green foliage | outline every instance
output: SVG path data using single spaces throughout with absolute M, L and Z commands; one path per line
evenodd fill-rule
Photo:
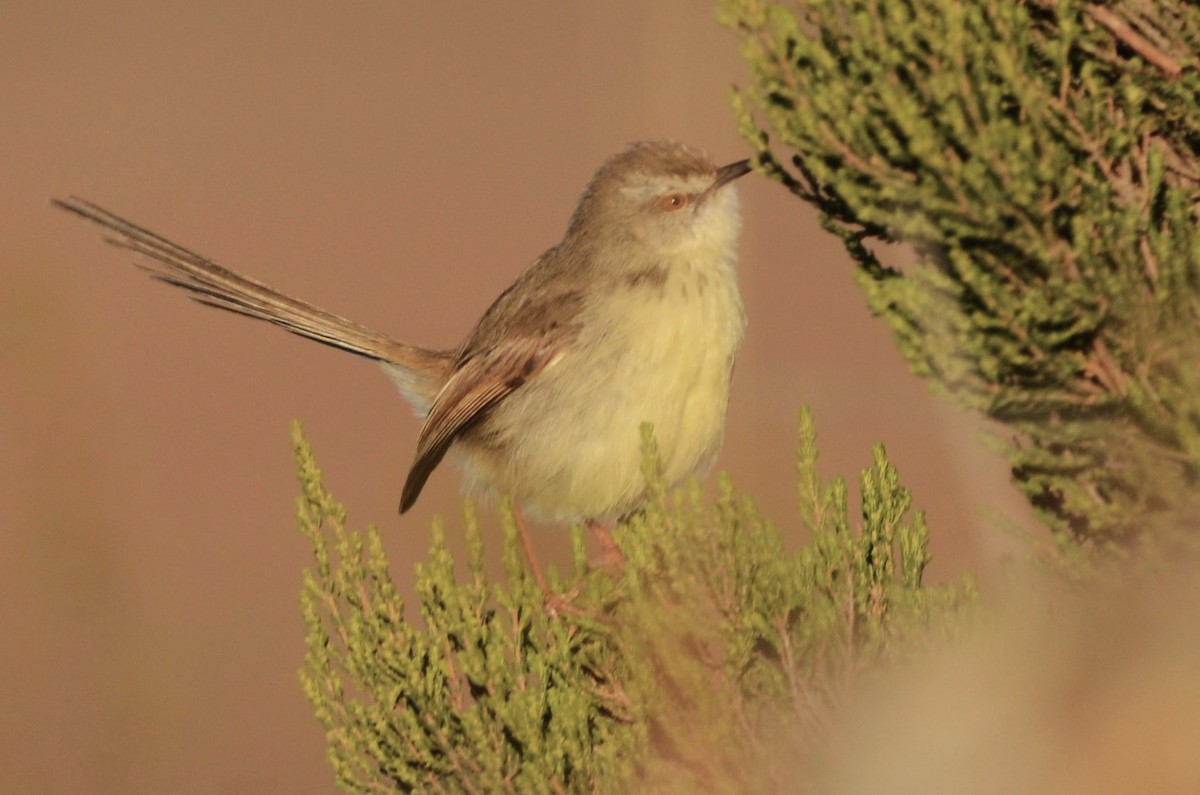
M 618 659 L 600 634 L 583 621 L 555 620 L 543 606 L 541 593 L 520 565 L 511 513 L 505 523 L 504 566 L 507 578 L 502 586 L 489 583 L 483 572 L 483 546 L 474 512 L 467 514 L 468 577 L 460 584 L 440 523 L 433 527 L 429 561 L 418 565 L 417 595 L 423 627 L 410 621 L 391 578 L 379 534 L 373 526 L 361 533 L 347 529 L 344 508 L 324 489 L 313 456 L 297 424 L 292 432 L 303 496 L 299 503 L 299 525 L 314 547 L 316 567 L 306 572 L 301 604 L 308 631 L 306 661 L 299 678 L 328 736 L 330 760 L 340 786 L 347 792 L 410 791 L 451 792 L 537 792 L 588 790 L 584 783 L 626 777 L 633 736 L 625 729 L 628 719 L 615 698 L 606 692 Z
M 668 494 L 659 475 L 650 431 L 645 429 L 648 505 L 613 533 L 626 560 L 618 574 L 588 565 L 580 532 L 573 533 L 575 571 L 550 581 L 559 596 L 546 599 L 522 566 L 511 511 L 503 511 L 503 581 L 487 579 L 478 520 L 468 509 L 466 573 L 458 576 L 440 524 L 434 526 L 429 561 L 417 566 L 419 623 L 406 616 L 376 529 L 348 530 L 344 510 L 323 487 L 317 466 L 297 424 L 293 437 L 303 496 L 299 503 L 299 525 L 314 547 L 315 567 L 306 573 L 302 602 L 309 648 L 300 679 L 329 740 L 329 756 L 339 784 L 346 792 L 740 792 L 791 789 L 805 759 L 819 749 L 820 730 L 839 694 L 863 665 L 899 654 L 906 636 L 954 625 L 974 598 L 971 585 L 934 588 L 921 585 L 928 540 L 922 513 L 908 516 L 911 500 L 881 448 L 862 477 L 863 507 L 858 527 L 852 530 L 844 482 L 819 479 L 811 417 L 803 412 L 798 464 L 801 515 L 812 536 L 809 545 L 789 552 L 778 533 L 723 477 L 716 502 L 706 506 L 698 485 Z
M 1200 377 L 1196 342 L 1200 324 L 1200 243 L 1196 213 L 1200 194 L 1200 7 L 1164 0 L 1092 3 L 1016 0 L 949 3 L 939 0 L 823 0 L 778 4 L 754 0 L 721 0 L 721 20 L 739 33 L 753 86 L 733 98 L 744 136 L 759 153 L 760 169 L 821 211 L 826 227 L 841 237 L 854 259 L 870 308 L 887 321 L 912 368 L 953 399 L 1007 426 L 1005 446 L 1017 483 L 1067 548 L 1124 546 L 1194 514 L 1200 455 Z M 917 266 L 900 270 L 883 262 L 886 242 L 910 243 L 917 253 Z

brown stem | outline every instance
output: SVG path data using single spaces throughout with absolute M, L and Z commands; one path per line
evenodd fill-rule
M 1116 37 L 1146 60 L 1156 66 L 1170 77 L 1174 78 L 1180 75 L 1183 67 L 1177 60 L 1156 47 L 1109 8 L 1098 5 L 1089 5 L 1086 12 Z

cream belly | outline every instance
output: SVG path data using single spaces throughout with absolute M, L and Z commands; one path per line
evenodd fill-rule
M 744 318 L 731 257 L 717 268 L 696 268 L 687 261 L 672 263 L 661 283 L 624 285 L 587 311 L 593 315 L 580 324 L 586 330 L 556 362 L 497 406 L 490 428 L 537 427 L 539 431 L 516 439 L 484 434 L 460 443 L 470 446 L 472 456 L 462 456 L 469 490 L 509 493 L 530 517 L 553 522 L 611 519 L 636 507 L 643 497 L 644 481 L 641 472 L 640 425 L 652 422 L 666 480 L 672 485 L 712 464 L 722 440 L 733 362 L 743 334 Z M 538 419 L 533 424 L 515 420 L 521 412 Z

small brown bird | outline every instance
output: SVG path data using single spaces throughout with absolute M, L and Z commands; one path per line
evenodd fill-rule
M 673 142 L 635 142 L 607 160 L 586 187 L 561 242 L 541 255 L 490 307 L 456 351 L 440 351 L 410 345 L 286 295 L 228 269 L 83 199 L 73 198 L 53 203 L 108 229 L 111 243 L 149 257 L 154 277 L 184 289 L 201 303 L 271 322 L 297 334 L 380 362 L 424 422 L 399 506 L 402 512 L 412 506 L 432 471 L 452 447 L 460 455 L 469 492 L 508 494 L 527 515 L 551 522 L 606 521 L 635 509 L 643 499 L 639 427 L 652 422 L 666 480 L 672 484 L 711 465 L 721 443 L 734 359 L 743 335 L 744 317 L 736 281 L 736 245 L 741 223 L 733 181 L 751 170 L 746 159 L 719 168 L 697 149 Z

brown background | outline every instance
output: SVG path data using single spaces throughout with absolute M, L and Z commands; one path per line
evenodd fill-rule
M 386 533 L 396 575 L 406 589 L 436 513 L 458 528 L 457 474 L 444 466 L 411 514 L 398 518 L 395 505 L 418 427 L 384 378 L 366 362 L 190 304 L 129 267 L 130 257 L 100 244 L 97 230 L 48 207 L 50 196 L 82 194 L 280 288 L 414 342 L 451 347 L 527 261 L 558 239 L 580 189 L 605 156 L 633 138 L 673 137 L 702 146 L 723 162 L 745 156 L 724 92 L 745 80 L 734 34 L 717 26 L 706 3 L 626 1 L 585 4 L 218 3 L 182 10 L 154 2 L 1 4 L 0 37 L 0 538 L 0 750 L 5 792 L 332 792 L 321 732 L 295 682 L 304 647 L 296 593 L 310 552 L 292 524 L 295 487 L 287 435 L 289 419 L 303 419 L 332 489 L 350 508 L 355 525 L 376 520 Z M 775 184 L 753 177 L 743 180 L 742 284 L 749 319 L 721 462 L 781 525 L 793 526 L 795 411 L 805 401 L 816 410 L 824 473 L 855 476 L 882 440 L 932 521 L 935 580 L 966 569 L 984 575 L 1013 543 L 980 506 L 1022 519 L 1002 465 L 979 441 L 975 426 L 908 374 L 883 325 L 865 312 L 845 256 L 806 208 Z M 565 536 L 553 527 L 537 534 L 551 561 L 565 554 Z

